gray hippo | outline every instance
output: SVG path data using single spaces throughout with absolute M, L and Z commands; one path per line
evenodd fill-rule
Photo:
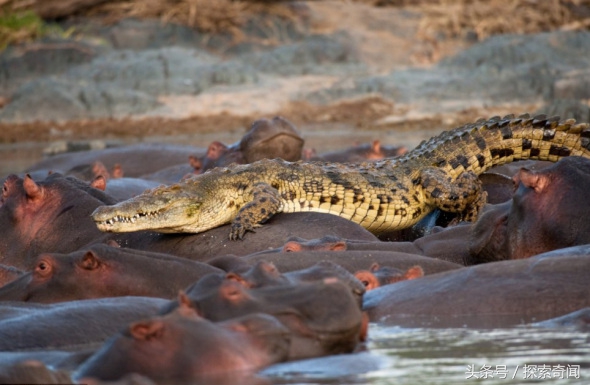
M 517 325 L 557 317 L 590 305 L 590 244 L 553 251 L 525 259 L 494 262 L 427 276 L 417 280 L 410 280 L 384 286 L 367 292 L 364 298 L 364 308 L 373 322 L 411 327 L 500 327 Z

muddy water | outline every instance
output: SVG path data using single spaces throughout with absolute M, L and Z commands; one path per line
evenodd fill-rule
M 442 385 L 461 384 L 499 385 L 504 384 L 590 384 L 590 334 L 567 329 L 547 329 L 528 327 L 483 330 L 471 329 L 410 329 L 395 327 L 381 327 L 372 323 L 369 332 L 369 340 L 366 351 L 354 354 L 276 365 L 263 372 L 271 378 L 274 384 L 393 384 L 397 385 L 438 384 Z

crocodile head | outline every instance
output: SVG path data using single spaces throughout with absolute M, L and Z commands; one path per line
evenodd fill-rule
M 201 188 L 204 181 L 199 180 L 203 175 L 171 186 L 162 186 L 145 192 L 135 197 L 111 206 L 99 206 L 91 215 L 99 230 L 107 232 L 130 232 L 142 230 L 151 230 L 163 233 L 197 233 L 228 223 L 235 215 L 234 211 L 222 206 L 224 201 L 218 196 L 216 200 L 213 193 L 207 193 L 216 189 Z

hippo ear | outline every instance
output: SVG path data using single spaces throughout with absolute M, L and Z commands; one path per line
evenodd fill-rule
M 114 178 L 122 178 L 124 175 L 124 170 L 120 163 L 116 163 L 113 167 L 113 169 L 111 173 L 113 179 Z
M 103 163 L 99 161 L 95 161 L 92 165 L 92 172 L 95 177 L 102 176 L 106 179 L 107 179 L 111 176 L 110 175 L 107 169 Z
M 345 241 L 338 241 L 336 242 L 331 244 L 329 248 L 330 251 L 346 251 L 347 249 L 347 245 Z
M 250 283 L 244 278 L 239 274 L 234 272 L 230 272 L 226 274 L 225 279 L 227 280 L 234 281 L 239 283 L 245 287 L 251 287 Z
M 373 141 L 372 144 L 371 148 L 373 153 L 379 154 L 381 151 L 380 140 L 377 139 Z
M 375 263 L 371 263 L 373 264 L 371 265 L 369 270 L 372 272 L 374 272 L 380 269 L 380 265 L 376 262 L 373 262 Z
M 404 275 L 405 279 L 409 280 L 423 277 L 424 276 L 424 272 L 421 266 L 416 265 L 409 268 Z
M 285 244 L 282 249 L 283 252 L 299 252 L 303 249 L 302 248 L 301 244 L 295 241 L 290 241 L 286 243 Z
M 26 174 L 24 179 L 23 182 L 23 186 L 26 194 L 29 199 L 33 200 L 41 198 L 43 194 L 43 190 L 41 186 L 40 186 L 33 180 L 29 174 Z
M 228 146 L 218 141 L 213 141 L 208 147 L 207 153 L 206 155 L 208 159 L 214 160 L 218 159 L 223 153 L 227 152 L 228 148 Z
M 247 288 L 240 284 L 236 282 L 229 280 L 225 280 L 219 289 L 219 292 L 222 298 L 234 303 L 239 302 L 247 298 L 249 296 L 246 292 Z
M 81 267 L 86 270 L 94 270 L 98 268 L 101 264 L 101 262 L 97 255 L 92 251 L 90 250 L 85 253 L 80 263 L 80 267 Z
M 262 269 L 266 272 L 273 275 L 280 275 L 280 273 L 276 266 L 273 262 L 269 262 L 263 261 L 261 265 Z
M 193 168 L 195 173 L 199 173 L 201 171 L 202 167 L 202 161 L 198 157 L 191 155 L 189 157 L 189 165 Z
M 104 191 L 105 191 L 106 187 L 106 180 L 104 176 L 103 175 L 99 175 L 94 178 L 94 179 L 90 184 L 90 186 L 99 190 Z
M 547 186 L 549 181 L 546 175 L 535 172 L 525 168 L 521 168 L 517 174 L 513 178 L 516 186 L 518 186 L 518 183 L 522 183 L 525 187 L 533 189 L 537 193 L 542 192 Z
M 120 248 L 121 246 L 117 241 L 113 239 L 110 239 L 105 242 L 107 246 L 113 247 Z
M 129 330 L 130 334 L 134 339 L 139 340 L 149 341 L 161 337 L 163 333 L 164 328 L 164 324 L 161 320 L 152 320 L 142 321 L 136 322 L 130 325 Z
M 377 278 L 371 271 L 365 270 L 359 270 L 354 274 L 357 279 L 365 286 L 366 291 L 372 290 L 380 286 L 380 284 Z

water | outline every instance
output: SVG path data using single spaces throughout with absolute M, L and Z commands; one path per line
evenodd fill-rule
M 471 384 L 497 385 L 502 384 L 590 384 L 590 334 L 569 329 L 552 329 L 529 327 L 519 327 L 499 329 L 412 329 L 396 327 L 387 327 L 371 324 L 369 332 L 369 340 L 364 351 L 358 353 L 276 365 L 267 369 L 263 373 L 270 377 L 273 384 L 344 384 L 407 385 L 424 384 L 428 385 Z

